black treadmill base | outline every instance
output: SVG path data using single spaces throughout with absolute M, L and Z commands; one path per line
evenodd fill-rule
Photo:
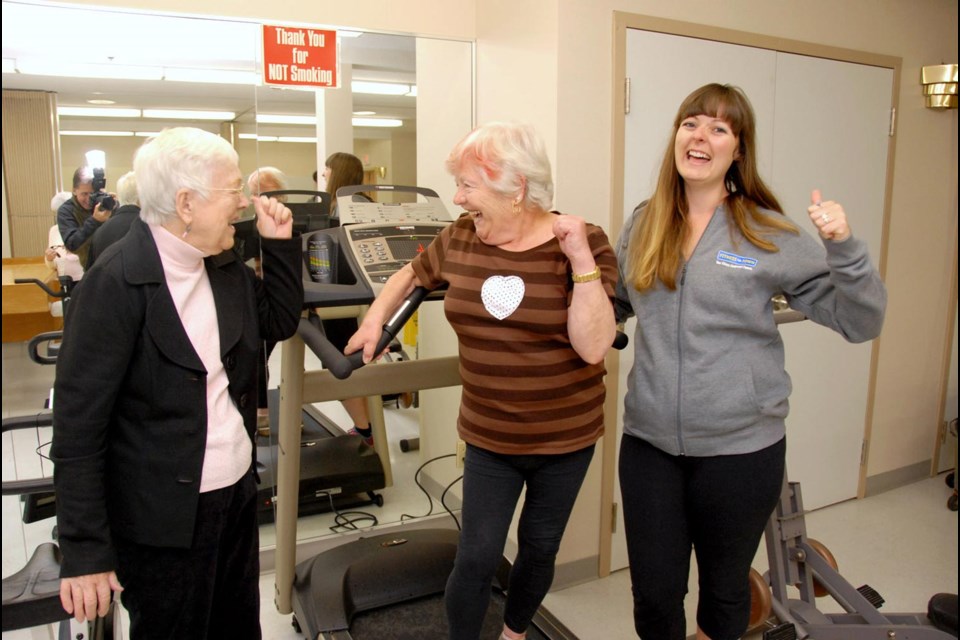
M 359 640 L 446 640 L 448 636 L 448 629 L 442 593 L 424 598 L 382 608 L 357 615 L 354 619 L 349 632 L 352 638 Z M 500 591 L 494 591 L 484 622 L 480 638 L 498 638 L 502 629 L 505 597 Z M 548 640 L 539 630 L 531 625 L 526 634 L 527 640 Z

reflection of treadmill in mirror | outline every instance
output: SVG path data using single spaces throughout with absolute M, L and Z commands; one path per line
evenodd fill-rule
M 338 189 L 339 229 L 335 223 L 301 233 L 303 253 L 304 308 L 326 308 L 370 304 L 387 278 L 421 252 L 450 221 L 444 205 L 435 192 L 425 188 L 382 185 L 363 185 Z M 386 486 L 383 464 L 373 450 L 362 444 L 359 436 L 350 436 L 308 403 L 302 410 L 301 456 L 298 509 L 300 515 L 329 511 L 331 501 L 339 508 L 374 503 L 381 506 L 384 498 L 374 492 Z M 275 482 L 272 464 L 275 457 L 265 446 L 258 455 L 260 486 L 260 522 L 267 522 L 273 519 L 272 500 Z M 401 192 L 417 194 L 427 201 L 394 204 L 373 202 L 358 193 L 376 193 Z M 272 442 L 276 442 L 278 391 L 270 390 Z M 314 315 L 310 324 L 318 329 L 320 322 Z

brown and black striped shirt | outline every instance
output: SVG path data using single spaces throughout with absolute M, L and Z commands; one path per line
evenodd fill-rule
M 558 454 L 579 450 L 596 442 L 603 433 L 604 363 L 591 365 L 582 360 L 571 345 L 566 320 L 573 290 L 570 264 L 555 238 L 530 250 L 514 252 L 487 245 L 477 238 L 472 218 L 466 214 L 448 227 L 411 264 L 420 282 L 429 289 L 448 283 L 443 309 L 459 340 L 459 365 L 463 386 L 458 426 L 460 437 L 472 445 L 503 454 Z M 587 224 L 588 239 L 609 299 L 614 298 L 617 273 L 616 257 L 602 228 Z

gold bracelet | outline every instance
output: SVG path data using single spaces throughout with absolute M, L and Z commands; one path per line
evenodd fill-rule
M 572 279 L 574 283 L 583 283 L 592 281 L 600 279 L 601 275 L 600 267 L 596 265 L 593 270 L 587 273 L 583 274 L 572 274 Z

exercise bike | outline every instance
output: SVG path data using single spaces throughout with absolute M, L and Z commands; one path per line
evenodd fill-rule
M 751 612 L 749 632 L 762 632 L 763 640 L 945 640 L 957 637 L 957 594 L 937 594 L 929 601 L 927 613 L 883 613 L 879 610 L 884 601 L 881 595 L 867 584 L 856 588 L 839 573 L 836 560 L 822 543 L 807 537 L 800 483 L 785 481 L 780 500 L 765 529 L 765 539 L 770 568 L 763 576 L 751 568 Z M 816 607 L 816 597 L 831 596 L 843 609 L 844 613 L 823 613 Z M 791 597 L 788 587 L 797 587 L 800 597 Z
M 62 607 L 59 594 L 61 555 L 58 545 L 53 540 L 39 544 L 22 569 L 3 579 L 2 632 L 54 624 L 58 625 L 58 640 L 107 640 L 119 636 L 120 622 L 119 607 L 113 602 L 107 616 L 79 624 Z M 33 523 L 55 516 L 56 508 L 53 478 L 48 476 L 2 481 L 2 496 L 20 496 L 23 506 L 22 517 L 23 523 Z M 28 342 L 28 354 L 32 361 L 42 365 L 55 364 L 62 331 L 49 331 L 37 335 Z M 2 422 L 2 432 L 53 427 L 53 413 L 48 407 L 36 414 L 4 418 Z M 72 278 L 65 276 L 60 278 L 61 290 L 54 291 L 41 281 L 34 279 L 17 279 L 17 283 L 32 283 L 42 288 L 48 295 L 61 299 L 65 313 L 74 283 Z M 51 537 L 56 538 L 55 526 Z

